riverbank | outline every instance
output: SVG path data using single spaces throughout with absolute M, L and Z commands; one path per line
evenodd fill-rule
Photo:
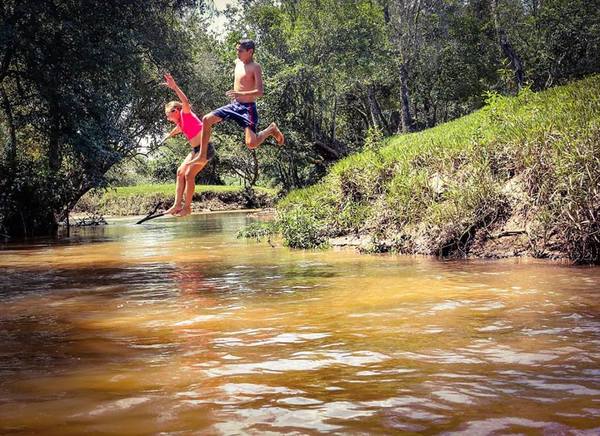
M 365 251 L 433 255 L 450 258 L 529 256 L 539 258 L 568 258 L 580 263 L 599 263 L 600 256 L 600 76 L 596 75 L 568 85 L 537 93 L 526 90 L 514 98 L 490 95 L 485 108 L 467 116 L 422 132 L 394 136 L 381 145 L 351 156 L 337 163 L 319 184 L 293 192 L 278 203 L 277 226 L 286 244 L 292 247 L 306 248 L 351 242 Z
M 174 203 L 175 184 L 147 184 L 127 187 L 118 187 L 102 192 L 91 192 L 82 197 L 72 212 L 77 215 L 90 214 L 105 216 L 122 216 L 145 215 L 155 207 L 166 209 Z M 238 186 L 197 186 L 192 203 L 192 211 L 197 212 L 268 208 L 273 206 L 276 195 L 276 190 L 258 187 L 251 191 Z

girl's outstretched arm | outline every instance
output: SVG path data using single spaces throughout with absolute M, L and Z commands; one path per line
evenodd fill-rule
M 175 126 L 177 127 L 173 128 L 165 138 L 166 139 L 173 137 L 181 133 L 182 132 L 180 127 L 179 126 Z
M 175 91 L 180 100 L 182 104 L 182 111 L 185 113 L 190 113 L 191 111 L 190 103 L 187 97 L 183 92 L 178 86 L 170 74 L 164 74 L 165 81 L 164 85 Z
M 179 134 L 180 132 L 181 134 L 181 130 L 178 125 L 177 127 L 173 128 L 164 138 L 163 137 L 159 143 L 159 145 L 163 145 L 164 144 L 166 140 Z

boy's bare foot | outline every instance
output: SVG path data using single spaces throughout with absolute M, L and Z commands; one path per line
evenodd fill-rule
M 176 207 L 178 206 L 174 205 L 173 206 L 166 210 L 165 213 L 166 214 L 176 215 L 177 214 L 181 211 L 181 207 Z
M 285 138 L 283 134 L 275 123 L 272 123 L 272 126 L 274 126 L 274 130 L 273 135 L 276 141 L 280 146 L 284 145 L 285 139 Z
M 180 209 L 176 215 L 176 216 L 181 217 L 187 216 L 191 214 L 191 207 L 189 206 L 185 207 L 182 207 L 184 208 Z

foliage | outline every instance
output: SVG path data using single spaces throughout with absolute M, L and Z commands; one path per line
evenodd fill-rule
M 386 136 L 402 129 L 403 112 L 410 112 L 410 129 L 421 130 L 464 115 L 484 105 L 484 93 L 493 90 L 507 95 L 516 92 L 511 63 L 501 48 L 498 35 L 505 34 L 513 50 L 523 60 L 525 81 L 537 90 L 568 79 L 599 71 L 597 48 L 600 40 L 598 7 L 591 9 L 583 3 L 558 0 L 535 2 L 516 0 L 477 0 L 462 2 L 434 0 L 418 1 L 357 1 L 343 0 L 278 2 L 267 0 L 243 2 L 230 26 L 226 41 L 232 44 L 240 36 L 247 35 L 258 40 L 257 59 L 263 66 L 267 93 L 259 107 L 263 120 L 276 120 L 287 135 L 289 147 L 282 151 L 267 149 L 259 158 L 261 174 L 286 190 L 310 184 L 324 176 L 332 163 L 371 144 L 373 131 L 380 131 Z M 403 104 L 405 84 L 407 102 Z
M 250 239 L 255 239 L 259 241 L 265 238 L 270 238 L 277 233 L 277 229 L 275 221 L 268 221 L 266 222 L 256 222 L 252 223 L 239 231 L 236 236 L 239 240 L 241 238 Z
M 148 183 L 151 179 L 147 162 L 143 156 L 136 156 L 135 158 L 123 160 L 110 168 L 105 175 L 105 178 L 109 186 L 131 186 L 139 184 Z
M 71 2 L 59 0 L 44 0 L 32 5 L 26 2 L 5 1 L 0 8 L 1 26 L 0 37 L 0 86 L 3 111 L 1 121 L 8 134 L 4 156 L 5 164 L 11 171 L 2 173 L 2 182 L 6 189 L 2 209 L 3 225 L 10 235 L 45 233 L 56 225 L 56 220 L 65 214 L 85 192 L 106 182 L 104 175 L 112 166 L 128 156 L 135 155 L 142 137 L 159 133 L 162 114 L 157 81 L 163 68 L 173 68 L 178 74 L 191 73 L 185 49 L 186 38 L 182 31 L 180 14 L 197 3 L 191 0 L 174 2 L 157 0 L 144 3 L 144 13 L 140 14 L 136 4 L 127 1 L 103 2 Z M 32 200 L 31 192 L 36 192 L 36 199 Z
M 301 190 L 293 191 L 278 203 L 277 225 L 282 233 L 284 244 L 296 248 L 309 248 L 326 247 L 329 234 L 326 220 L 333 216 L 334 199 L 321 183 Z

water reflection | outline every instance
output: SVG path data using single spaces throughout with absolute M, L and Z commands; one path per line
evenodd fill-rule
M 222 434 L 251 433 L 389 433 L 402 432 L 475 434 L 597 432 L 600 427 L 600 309 L 598 297 L 600 269 L 577 268 L 534 262 L 439 262 L 429 259 L 386 256 L 360 256 L 350 251 L 296 251 L 235 239 L 236 230 L 253 219 L 243 214 L 193 216 L 188 220 L 167 219 L 136 227 L 131 220 L 121 220 L 97 231 L 86 230 L 62 241 L 8 246 L 0 253 L 0 272 L 4 278 L 0 294 L 0 430 L 7 432 L 78 434 L 91 431 L 118 434 L 172 432 Z

